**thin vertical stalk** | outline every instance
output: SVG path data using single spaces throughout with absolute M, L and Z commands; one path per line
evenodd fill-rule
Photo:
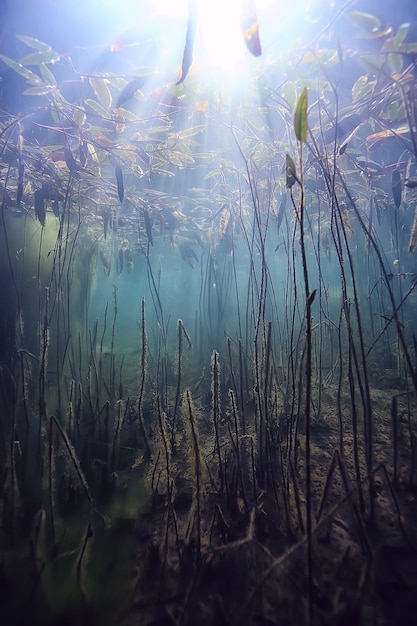
M 143 407 L 146 378 L 147 368 L 147 345 L 148 347 L 145 319 L 145 298 L 142 298 L 141 311 L 141 348 L 140 371 L 140 379 L 138 400 L 137 407 L 139 423 L 139 427 L 145 448 L 145 458 L 149 459 L 151 455 L 151 451 L 144 424 Z
M 219 434 L 219 425 L 221 405 L 220 404 L 220 365 L 218 361 L 219 357 L 217 351 L 213 351 L 211 361 L 212 370 L 211 372 L 211 376 L 212 416 L 215 434 L 215 450 L 218 459 L 220 486 L 220 491 L 223 492 L 224 486 L 224 477 L 223 464 L 221 456 L 221 452 Z

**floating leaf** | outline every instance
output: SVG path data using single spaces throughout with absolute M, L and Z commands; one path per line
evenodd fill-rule
M 308 129 L 307 115 L 308 97 L 307 88 L 305 87 L 302 92 L 299 98 L 296 108 L 294 116 L 294 126 L 295 134 L 297 138 L 300 142 L 305 142 L 307 137 L 307 127 Z
M 107 110 L 111 106 L 112 98 L 106 79 L 100 78 L 96 78 L 92 77 L 89 82 L 94 91 L 96 96 L 103 107 Z

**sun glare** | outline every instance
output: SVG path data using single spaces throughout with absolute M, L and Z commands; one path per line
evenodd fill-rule
M 244 0 L 196 0 L 198 20 L 194 50 L 194 59 L 200 68 L 219 69 L 229 71 L 236 69 L 245 56 L 245 47 L 240 26 L 241 7 Z M 162 17 L 182 17 L 186 20 L 188 16 L 189 6 L 188 0 L 156 0 L 155 5 L 155 13 Z
M 242 0 L 199 0 L 199 11 L 200 53 L 208 66 L 228 70 L 235 69 L 246 53 L 240 26 L 240 15 Z

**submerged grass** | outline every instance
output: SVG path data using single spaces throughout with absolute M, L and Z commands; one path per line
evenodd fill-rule
M 143 97 L 140 111 L 111 105 L 121 86 L 118 75 L 83 77 L 90 90 L 82 103 L 73 104 L 46 81 L 54 66 L 41 42 L 25 41 L 44 55 L 32 72 L 24 63 L 8 65 L 39 90 L 40 109 L 0 121 L 1 215 L 0 223 L 2 287 L 7 305 L 1 312 L 0 377 L 0 532 L 1 576 L 8 590 L 22 574 L 25 583 L 23 607 L 12 593 L 4 612 L 22 624 L 34 612 L 47 624 L 69 612 L 70 619 L 112 623 L 124 612 L 125 623 L 210 624 L 274 623 L 276 612 L 309 625 L 348 620 L 367 624 L 362 599 L 376 621 L 380 613 L 371 598 L 384 594 L 379 577 L 365 578 L 386 543 L 417 551 L 416 535 L 403 520 L 403 511 L 416 479 L 416 345 L 413 310 L 417 280 L 413 259 L 404 252 L 413 249 L 416 164 L 416 120 L 410 98 L 414 88 L 414 61 L 400 39 L 384 34 L 379 53 L 361 59 L 373 65 L 343 94 L 338 88 L 350 52 L 335 50 L 332 58 L 306 49 L 288 59 L 291 79 L 276 79 L 284 60 L 271 62 L 262 108 L 224 102 L 197 81 L 166 88 L 165 98 Z M 402 65 L 390 68 L 390 55 L 396 53 Z M 380 78 L 372 79 L 376 63 Z

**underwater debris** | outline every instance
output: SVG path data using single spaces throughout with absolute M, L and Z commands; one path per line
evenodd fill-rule
M 341 142 L 346 136 L 347 138 L 339 149 L 342 150 L 341 155 L 346 150 L 347 144 L 356 132 L 362 121 L 361 117 L 356 113 L 352 113 L 334 123 L 332 127 L 326 130 L 322 136 L 326 144 L 332 142 L 336 139 Z
M 171 210 L 166 208 L 159 209 L 158 215 L 160 219 L 162 225 L 169 230 L 174 231 L 180 227 L 180 221 L 176 216 Z
M 128 248 L 126 249 L 125 249 L 124 253 L 126 264 L 127 272 L 130 274 L 133 268 L 133 259 L 131 250 Z
M 198 258 L 192 247 L 188 244 L 184 243 L 180 243 L 179 248 L 181 256 L 181 258 L 189 264 L 192 269 L 194 269 L 194 261 L 198 262 Z

